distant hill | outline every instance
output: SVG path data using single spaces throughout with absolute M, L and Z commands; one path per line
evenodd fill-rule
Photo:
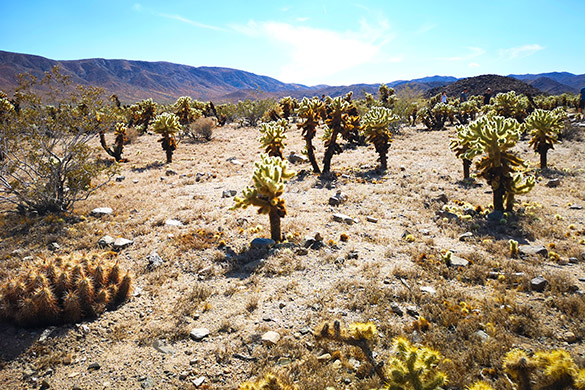
M 123 103 L 132 103 L 149 97 L 161 103 L 174 102 L 179 96 L 190 96 L 199 100 L 221 102 L 271 97 L 278 98 L 288 95 L 297 98 L 326 95 L 337 97 L 353 90 L 355 98 L 362 98 L 366 92 L 376 96 L 380 84 L 357 84 L 342 86 L 329 86 L 325 85 L 307 86 L 301 84 L 285 83 L 270 77 L 235 69 L 216 67 L 195 67 L 164 62 L 154 62 L 123 60 L 89 59 L 66 61 L 53 60 L 38 56 L 0 51 L 0 89 L 11 94 L 16 86 L 18 73 L 30 73 L 39 77 L 56 65 L 60 66 L 65 74 L 69 75 L 76 84 L 90 84 L 104 88 L 108 94 L 116 93 Z M 553 72 L 536 75 L 512 75 L 508 77 L 492 75 L 485 75 L 460 80 L 451 76 L 433 76 L 410 80 L 397 80 L 384 83 L 398 91 L 407 86 L 429 95 L 438 93 L 445 88 L 451 96 L 459 95 L 462 84 L 468 83 L 471 94 L 483 94 L 489 85 L 495 92 L 505 91 L 513 89 L 519 92 L 526 91 L 533 94 L 570 92 L 574 93 L 585 85 L 585 75 L 576 75 L 565 72 Z
M 445 86 L 432 89 L 427 91 L 426 96 L 433 96 L 446 90 L 447 95 L 453 97 L 458 97 L 465 87 L 468 89 L 468 96 L 479 95 L 483 95 L 489 87 L 492 91 L 493 95 L 503 92 L 515 91 L 517 93 L 536 95 L 543 94 L 539 89 L 515 78 L 491 74 L 489 75 L 483 75 L 461 79 L 455 82 Z

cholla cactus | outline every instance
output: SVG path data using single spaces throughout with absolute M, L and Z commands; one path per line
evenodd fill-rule
M 450 149 L 455 153 L 456 157 L 462 159 L 463 165 L 464 180 L 470 178 L 470 169 L 472 161 L 463 157 L 469 151 L 470 147 L 470 143 L 473 139 L 473 135 L 467 126 L 456 126 L 456 138 L 453 138 L 450 143 Z
M 515 91 L 509 91 L 511 92 L 497 94 L 492 100 L 490 105 L 485 107 L 495 115 L 502 116 L 506 118 L 512 118 L 518 121 L 522 121 L 526 118 L 529 105 L 528 99 L 524 96 L 520 95 L 516 95 Z
M 470 137 L 472 137 L 469 150 L 461 156 L 466 159 L 471 160 L 476 156 L 484 154 L 480 161 L 475 164 L 479 171 L 478 176 L 484 178 L 492 188 L 493 194 L 493 205 L 495 210 L 504 211 L 504 200 L 506 203 L 506 210 L 511 211 L 514 203 L 514 195 L 528 192 L 536 184 L 533 176 L 524 177 L 520 169 L 525 167 L 525 162 L 509 150 L 515 146 L 520 136 L 520 126 L 516 120 L 497 116 L 491 117 L 487 116 L 479 119 L 469 125 Z
M 291 386 L 283 384 L 281 380 L 272 373 L 267 373 L 263 378 L 258 380 L 254 382 L 250 381 L 242 383 L 238 388 L 240 390 L 295 390 L 298 388 L 295 386 Z
M 282 153 L 285 146 L 284 140 L 287 138 L 286 132 L 288 129 L 288 122 L 285 118 L 280 120 L 261 124 L 259 131 L 263 134 L 259 139 L 262 148 L 265 148 L 265 152 L 270 156 L 284 158 Z
M 382 382 L 386 382 L 386 377 L 381 365 L 376 362 L 369 343 L 377 343 L 378 333 L 376 326 L 372 322 L 364 323 L 354 323 L 350 324 L 349 329 L 342 328 L 339 321 L 332 322 L 326 322 L 322 324 L 315 330 L 314 335 L 318 340 L 324 339 L 341 342 L 350 345 L 355 346 L 360 348 L 380 378 Z
M 132 113 L 132 117 L 131 124 L 145 132 L 147 131 L 148 127 L 156 114 L 156 104 L 153 100 L 149 98 L 141 101 L 129 107 Z
M 121 158 L 123 150 L 124 144 L 127 140 L 126 135 L 127 128 L 122 122 L 117 122 L 115 125 L 114 134 L 115 138 L 114 142 L 114 146 L 112 148 L 108 147 L 106 141 L 104 131 L 100 132 L 100 144 L 109 155 L 115 158 L 116 162 L 128 161 Z
M 524 128 L 532 137 L 529 142 L 534 151 L 540 155 L 540 169 L 547 169 L 547 153 L 549 149 L 554 149 L 554 144 L 558 142 L 558 136 L 564 125 L 562 116 L 563 110 L 554 112 L 545 110 L 537 109 L 528 116 L 524 123 Z
M 166 153 L 167 163 L 171 163 L 174 150 L 176 150 L 177 144 L 174 136 L 181 130 L 181 126 L 179 122 L 179 119 L 175 114 L 164 113 L 157 116 L 153 122 L 152 129 L 155 133 L 160 134 L 162 138 L 160 140 L 162 148 Z
M 288 165 L 286 161 L 278 157 L 271 157 L 261 154 L 261 161 L 255 163 L 255 170 L 253 175 L 254 187 L 246 187 L 243 191 L 241 197 L 234 197 L 235 205 L 230 209 L 246 208 L 250 205 L 258 206 L 258 214 L 268 214 L 271 228 L 271 238 L 275 241 L 281 241 L 281 230 L 280 219 L 287 215 L 284 199 L 280 198 L 284 192 L 284 183 L 289 179 L 296 175 L 296 172 L 288 170 Z
M 296 111 L 299 118 L 305 120 L 297 124 L 297 127 L 302 129 L 302 135 L 305 140 L 307 153 L 309 159 L 315 173 L 319 173 L 321 172 L 315 157 L 314 152 L 315 148 L 312 143 L 312 140 L 316 134 L 316 129 L 319 124 L 319 121 L 324 118 L 325 115 L 323 102 L 316 98 L 309 99 L 304 97 Z
M 298 106 L 298 102 L 294 99 L 289 96 L 285 97 L 284 97 L 279 101 L 279 105 L 281 109 L 283 118 L 288 120 L 291 115 L 292 115 L 294 111 Z
M 567 351 L 559 350 L 555 350 L 547 352 L 540 351 L 531 356 L 519 349 L 514 349 L 506 354 L 503 363 L 504 370 L 511 378 L 516 385 L 518 390 L 536 390 L 555 389 L 559 390 L 566 389 L 585 389 L 585 369 L 579 369 Z M 538 380 L 533 380 L 532 376 L 538 376 Z
M 198 109 L 193 107 L 194 103 L 191 97 L 186 96 L 182 96 L 177 99 L 173 106 L 175 110 L 175 115 L 179 118 L 179 122 L 184 126 L 188 126 L 190 124 L 198 118 L 202 116 L 202 112 Z
M 381 84 L 379 87 L 380 102 L 387 108 L 392 108 L 395 103 L 397 98 L 395 92 L 394 88 L 390 88 L 385 84 Z
M 5 97 L 0 96 L 0 122 L 5 120 L 8 116 L 14 112 L 14 107 L 12 103 Z
M 367 141 L 373 143 L 378 154 L 379 154 L 380 168 L 384 172 L 387 168 L 387 155 L 390 144 L 392 140 L 391 135 L 390 124 L 397 122 L 400 118 L 391 112 L 391 110 L 384 107 L 372 107 L 364 116 L 362 119 L 363 131 L 366 137 Z
M 38 262 L 26 267 L 22 273 L 7 279 L 0 288 L 0 318 L 25 326 L 37 326 L 81 321 L 81 319 L 96 317 L 108 308 L 112 308 L 128 299 L 132 289 L 132 276 L 127 272 L 123 277 L 118 264 L 94 255 L 77 258 L 73 257 L 66 259 L 59 257 Z
M 330 131 L 324 135 L 326 149 L 323 162 L 323 173 L 329 173 L 331 160 L 334 154 L 340 153 L 341 149 L 337 142 L 338 134 L 347 139 L 350 139 L 350 133 L 359 127 L 359 117 L 353 105 L 341 97 L 336 97 L 327 102 L 326 108 L 327 112 L 325 123 Z
M 457 108 L 458 113 L 457 115 L 459 120 L 461 124 L 467 124 L 471 120 L 475 120 L 476 116 L 479 111 L 479 108 L 475 100 L 469 100 L 459 104 Z
M 393 348 L 396 355 L 388 362 L 386 386 L 383 388 L 393 390 L 436 390 L 448 382 L 445 374 L 437 369 L 442 358 L 440 353 L 429 348 L 425 347 L 416 347 L 404 338 L 399 337 L 393 340 Z

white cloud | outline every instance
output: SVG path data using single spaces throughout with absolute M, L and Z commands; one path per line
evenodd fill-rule
M 472 68 L 476 68 L 482 66 L 478 63 L 476 62 L 472 62 L 468 64 L 468 67 Z
M 528 44 L 522 46 L 506 49 L 500 50 L 500 56 L 508 59 L 523 58 L 535 54 L 535 53 L 544 49 L 544 47 L 538 44 Z
M 194 21 L 183 17 L 179 15 L 166 14 L 162 13 L 161 14 L 157 14 L 162 17 L 179 21 L 200 28 L 208 29 L 218 31 L 225 31 L 224 29 L 219 27 L 205 24 Z
M 321 82 L 326 77 L 358 66 L 363 64 L 397 62 L 403 59 L 399 56 L 387 58 L 382 51 L 383 47 L 392 39 L 389 24 L 383 20 L 379 21 L 376 25 L 372 25 L 364 20 L 360 20 L 360 27 L 358 31 L 336 31 L 272 21 L 262 22 L 256 22 L 252 20 L 246 25 L 231 26 L 234 30 L 254 38 L 271 40 L 276 42 L 283 48 L 279 56 L 289 57 L 287 63 L 280 69 L 280 73 L 277 78 L 284 81 L 305 82 Z

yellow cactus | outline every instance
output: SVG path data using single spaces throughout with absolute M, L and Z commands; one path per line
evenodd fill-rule
M 461 156 L 466 159 L 471 160 L 476 156 L 484 154 L 480 161 L 475 164 L 479 171 L 478 176 L 484 178 L 492 188 L 494 209 L 504 211 L 504 200 L 506 203 L 506 210 L 511 211 L 514 203 L 514 195 L 529 192 L 535 184 L 535 179 L 531 176 L 525 177 L 520 170 L 526 166 L 524 161 L 509 150 L 515 146 L 520 137 L 520 126 L 516 120 L 497 116 L 485 116 L 469 124 L 470 148 Z
M 564 110 L 554 112 L 546 110 L 537 109 L 528 116 L 523 124 L 524 128 L 532 137 L 529 142 L 534 151 L 540 155 L 540 169 L 547 169 L 547 153 L 549 149 L 554 149 L 554 144 L 558 142 L 558 137 L 560 132 L 564 126 L 563 121 Z
M 389 109 L 384 107 L 373 107 L 363 116 L 362 121 L 363 131 L 367 141 L 373 143 L 378 154 L 379 154 L 380 168 L 384 172 L 387 168 L 387 155 L 390 144 L 392 141 L 392 133 L 389 126 L 401 119 Z
M 393 340 L 394 357 L 389 360 L 387 370 L 387 381 L 385 385 L 385 389 L 396 390 L 400 389 L 405 390 L 437 390 L 447 383 L 447 376 L 443 372 L 439 371 L 438 366 L 442 359 L 442 357 L 440 353 L 427 347 L 418 347 L 411 344 L 407 339 L 399 337 Z
M 462 126 L 460 125 L 456 127 L 456 137 L 450 141 L 450 149 L 455 153 L 456 157 L 462 159 L 463 163 L 464 179 L 470 179 L 470 169 L 472 162 L 471 160 L 464 158 L 465 153 L 467 153 L 470 147 L 470 144 L 473 139 L 473 135 L 467 126 Z
M 359 128 L 359 117 L 353 103 L 348 102 L 346 98 L 337 97 L 332 99 L 328 100 L 326 107 L 327 116 L 325 121 L 328 131 L 324 135 L 326 149 L 323 161 L 323 173 L 329 173 L 331 160 L 334 154 L 341 154 L 341 148 L 337 143 L 337 139 L 339 135 L 346 139 L 352 139 L 352 133 Z
M 314 153 L 315 148 L 312 143 L 312 140 L 316 134 L 316 129 L 319 124 L 319 121 L 325 117 L 325 108 L 324 103 L 317 98 L 309 99 L 304 97 L 296 111 L 299 118 L 300 118 L 304 121 L 298 123 L 297 127 L 302 129 L 302 135 L 305 140 L 306 146 L 307 154 L 312 166 L 314 172 L 319 173 L 321 172 L 316 160 Z
M 187 96 L 182 96 L 177 99 L 173 106 L 176 115 L 179 119 L 180 124 L 185 126 L 190 124 L 203 115 L 202 111 L 194 107 L 195 103 L 191 97 Z
M 467 390 L 494 390 L 493 387 L 486 382 L 482 381 L 478 381 L 476 382 L 470 386 L 467 387 Z
M 167 163 L 171 163 L 173 153 L 177 146 L 175 135 L 177 133 L 181 130 L 179 119 L 175 114 L 163 113 L 155 118 L 152 125 L 152 130 L 163 137 L 157 142 L 161 142 L 161 146 L 166 153 Z
M 262 135 L 259 139 L 262 148 L 265 148 L 265 152 L 270 156 L 283 158 L 283 150 L 286 145 L 284 141 L 287 137 L 286 132 L 288 129 L 288 122 L 285 118 L 277 121 L 273 121 L 268 123 L 262 123 L 259 130 Z
M 267 373 L 264 377 L 254 382 L 250 381 L 242 383 L 238 388 L 240 390 L 295 390 L 298 388 L 295 386 L 290 386 L 283 383 L 278 377 L 271 373 Z
M 113 148 L 108 147 L 106 140 L 104 131 L 100 132 L 100 144 L 109 155 L 115 158 L 116 162 L 128 161 L 121 157 L 123 150 L 124 144 L 127 140 L 126 136 L 127 128 L 125 124 L 120 122 L 115 123 L 114 133 L 115 139 Z
M 255 169 L 253 176 L 254 187 L 246 187 L 242 192 L 242 197 L 234 197 L 235 205 L 230 209 L 246 208 L 250 205 L 258 206 L 258 214 L 268 214 L 270 219 L 271 231 L 271 238 L 275 241 L 281 241 L 280 219 L 286 215 L 285 201 L 279 197 L 284 193 L 284 185 L 286 181 L 296 175 L 296 172 L 289 170 L 287 162 L 278 157 L 272 157 L 262 154 L 261 161 L 255 163 Z

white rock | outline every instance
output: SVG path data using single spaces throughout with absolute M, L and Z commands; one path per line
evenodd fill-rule
M 268 331 L 262 335 L 262 341 L 263 341 L 270 345 L 274 345 L 277 344 L 280 339 L 280 334 L 274 331 Z
M 98 217 L 111 214 L 113 211 L 113 209 L 108 207 L 99 207 L 97 208 L 96 208 L 91 211 L 91 215 Z
M 210 333 L 209 329 L 205 328 L 195 328 L 190 331 L 190 337 L 195 340 L 199 341 L 208 336 Z
M 168 219 L 165 221 L 165 225 L 169 226 L 173 226 L 178 227 L 184 226 L 183 222 L 180 221 L 175 219 Z

